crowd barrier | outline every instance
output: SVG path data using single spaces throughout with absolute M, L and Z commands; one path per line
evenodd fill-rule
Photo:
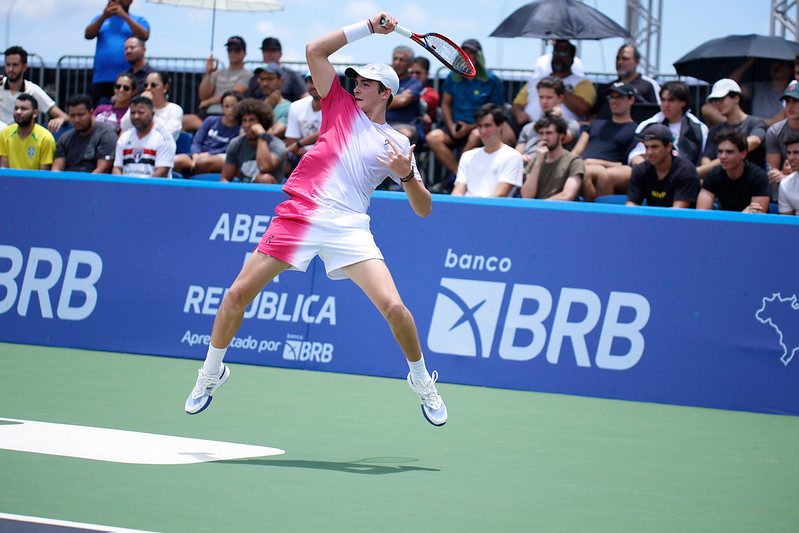
M 416 218 L 401 192 L 377 192 L 371 204 L 372 228 L 405 302 L 414 315 L 429 368 L 439 370 L 441 382 L 760 412 L 799 415 L 799 305 L 793 265 L 799 264 L 799 219 L 794 217 L 510 199 L 470 200 L 436 195 L 431 216 Z M 284 194 L 278 187 L 5 170 L 0 171 L 0 341 L 201 359 L 205 353 L 215 313 L 227 288 L 254 247 Z M 232 362 L 402 378 L 408 369 L 385 321 L 352 282 L 328 280 L 317 258 L 305 274 L 287 271 L 255 298 L 226 357 Z

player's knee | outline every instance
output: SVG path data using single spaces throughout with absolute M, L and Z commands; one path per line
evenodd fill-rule
M 387 302 L 382 305 L 381 312 L 387 321 L 391 324 L 397 323 L 402 321 L 406 318 L 408 311 L 401 299 L 397 298 Z

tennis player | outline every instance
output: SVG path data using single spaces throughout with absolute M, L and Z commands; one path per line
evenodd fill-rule
M 394 30 L 398 20 L 382 12 L 372 18 L 338 29 L 306 45 L 306 57 L 314 83 L 321 98 L 323 119 L 319 138 L 313 149 L 305 154 L 282 189 L 291 197 L 276 207 L 276 214 L 256 249 L 231 286 L 217 312 L 207 356 L 196 383 L 184 406 L 187 413 L 196 415 L 208 406 L 215 391 L 229 379 L 230 370 L 222 361 L 227 348 L 241 324 L 246 308 L 271 280 L 286 269 L 305 271 L 315 255 L 320 255 L 330 279 L 349 278 L 359 286 L 386 319 L 410 367 L 407 382 L 420 399 L 423 415 L 432 425 L 441 426 L 447 421 L 447 409 L 436 388 L 437 372 L 430 375 L 426 369 L 413 316 L 403 303 L 388 269 L 370 231 L 370 217 L 366 214 L 372 193 L 387 175 L 404 188 L 411 207 L 418 216 L 426 217 L 432 209 L 431 195 L 422 184 L 408 139 L 386 124 L 385 111 L 400 87 L 397 75 L 389 65 L 377 63 L 346 69 L 345 75 L 356 80 L 352 95 L 341 87 L 329 56 L 349 43 L 376 33 L 387 34 Z

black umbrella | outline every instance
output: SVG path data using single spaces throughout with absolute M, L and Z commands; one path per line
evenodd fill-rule
M 599 39 L 615 37 L 631 38 L 630 34 L 621 26 L 596 9 L 576 0 L 538 0 L 521 7 L 508 17 L 491 33 L 491 37 L 527 37 L 547 39 Z
M 770 80 L 769 67 L 772 61 L 777 60 L 793 61 L 799 50 L 799 43 L 786 40 L 780 37 L 751 34 L 752 35 L 732 35 L 707 41 L 685 55 L 673 64 L 677 73 L 682 76 L 689 76 L 712 83 L 722 78 L 728 77 L 748 59 L 754 59 L 754 63 L 741 82 Z

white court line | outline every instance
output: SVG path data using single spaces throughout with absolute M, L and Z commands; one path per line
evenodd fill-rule
M 9 520 L 37 524 L 49 525 L 78 528 L 89 531 L 100 531 L 110 533 L 157 533 L 149 531 L 98 525 L 52 519 L 19 515 L 3 513 L 0 513 L 0 520 Z
M 112 462 L 135 464 L 164 465 L 192 464 L 205 462 L 268 456 L 284 454 L 284 450 L 268 447 L 113 429 L 0 418 L 0 449 L 37 453 Z

